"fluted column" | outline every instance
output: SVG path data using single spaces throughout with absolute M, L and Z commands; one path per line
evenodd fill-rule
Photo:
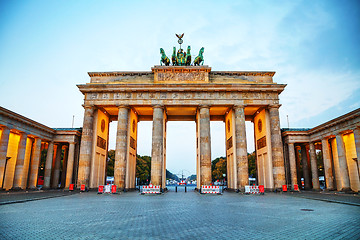
M 69 188 L 70 184 L 72 183 L 73 173 L 74 160 L 75 144 L 74 142 L 70 142 L 69 144 L 69 148 L 67 164 L 66 177 L 65 187 L 66 189 Z
M 302 166 L 304 182 L 304 186 L 307 190 L 311 188 L 310 174 L 309 169 L 306 148 L 305 144 L 302 144 L 301 147 L 301 156 Z
M 32 153 L 30 169 L 29 188 L 31 189 L 35 189 L 37 185 L 38 173 L 40 160 L 41 154 L 41 139 L 39 138 L 35 138 L 34 146 L 33 149 Z
M 309 149 L 310 147 L 310 160 L 311 164 L 312 180 L 313 189 L 318 190 L 320 190 L 319 178 L 318 173 L 318 168 L 317 163 L 316 152 L 314 142 L 310 142 Z
M 54 169 L 52 179 L 52 188 L 58 188 L 59 181 L 60 177 L 61 157 L 62 149 L 62 144 L 58 144 L 57 146 L 56 153 Z
M 3 186 L 3 181 L 5 173 L 5 169 L 7 153 L 9 138 L 10 133 L 10 129 L 6 127 L 3 127 L 2 129 L 2 133 L 0 141 L 0 186 Z
M 274 181 L 274 187 L 276 188 L 280 188 L 286 183 L 285 180 L 285 171 L 284 162 L 283 149 L 281 133 L 280 128 L 279 109 L 280 105 L 273 105 L 269 107 L 270 123 L 271 144 L 272 152 L 273 173 Z
M 339 178 L 336 179 L 336 181 L 340 181 L 340 183 L 341 189 L 338 189 L 339 191 L 350 190 L 350 182 L 349 178 L 348 169 L 347 163 L 345 149 L 342 134 L 340 133 L 336 135 L 336 142 L 338 155 L 339 167 L 339 171 L 340 175 Z
M 291 182 L 291 186 L 294 191 L 294 185 L 298 184 L 297 179 L 297 169 L 295 153 L 295 148 L 293 143 L 288 143 L 289 157 L 290 168 Z
M 360 176 L 360 130 L 359 128 L 355 128 L 353 131 L 355 143 L 357 157 L 357 161 L 359 173 Z
M 234 107 L 235 117 L 235 123 L 236 153 L 237 175 L 237 188 L 242 191 L 244 191 L 245 187 L 245 185 L 249 185 L 248 168 L 247 145 L 246 138 L 245 115 L 244 110 L 244 106 L 236 106 Z
M 328 139 L 324 139 L 326 138 L 322 139 L 322 153 L 324 166 L 324 170 L 326 183 L 326 189 L 329 190 L 333 190 L 334 188 L 333 170 L 331 162 L 331 159 L 329 146 Z
M 129 114 L 129 106 L 119 106 L 118 117 L 117 131 L 116 142 L 115 156 L 114 171 L 114 183 L 118 188 L 119 190 L 123 190 L 125 187 L 126 168 L 127 162 L 128 140 L 128 136 Z
M 163 134 L 164 128 L 163 130 L 164 124 L 163 125 L 164 117 L 164 110 L 162 106 L 157 105 L 153 107 L 153 117 L 152 140 L 152 148 L 151 171 L 151 183 L 154 185 L 162 185 L 162 176 L 163 156 L 163 149 L 164 143 Z M 160 187 L 165 188 L 165 185 Z
M 51 175 L 52 169 L 52 165 L 54 149 L 54 143 L 52 140 L 50 143 L 49 141 L 48 147 L 46 159 L 45 165 L 45 169 L 44 180 L 43 188 L 50 188 Z
M 89 188 L 90 170 L 92 156 L 93 138 L 93 129 L 94 107 L 92 106 L 85 106 L 84 118 L 83 125 L 81 141 L 79 161 L 78 174 L 78 182 L 77 187 L 80 188 L 82 184 L 85 184 Z
M 200 106 L 199 111 L 199 121 L 200 127 L 199 125 L 200 147 L 199 151 L 200 153 L 200 185 L 210 185 L 212 181 L 211 174 L 211 146 L 210 123 L 210 110 L 209 106 Z
M 26 145 L 27 139 L 27 135 L 26 133 L 22 133 L 20 136 L 18 151 L 15 168 L 14 179 L 13 184 L 13 188 L 20 188 L 22 187 L 23 175 L 25 159 Z

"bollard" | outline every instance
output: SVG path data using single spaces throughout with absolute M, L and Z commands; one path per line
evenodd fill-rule
M 104 189 L 104 186 L 103 185 L 99 185 L 98 190 L 98 194 L 102 194 Z
M 260 194 L 264 194 L 264 185 L 259 185 L 259 190 Z
M 73 191 L 74 189 L 74 184 L 70 184 L 69 187 L 69 191 Z
M 175 188 L 175 192 L 177 192 L 177 185 Z
M 287 185 L 282 185 L 282 190 L 283 192 L 287 192 Z
M 185 184 L 185 192 L 187 192 L 187 188 Z
M 115 194 L 117 190 L 117 189 L 116 185 L 112 185 L 111 188 L 111 193 Z

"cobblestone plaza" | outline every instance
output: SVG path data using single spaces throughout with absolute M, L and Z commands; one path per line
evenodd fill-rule
M 306 199 L 303 194 L 283 194 L 267 193 L 263 196 L 259 195 L 248 195 L 226 192 L 222 195 L 201 195 L 193 191 L 183 192 L 180 188 L 178 193 L 172 191 L 158 196 L 143 196 L 136 192 L 130 192 L 113 195 L 99 195 L 94 192 L 90 192 L 60 197 L 14 204 L 8 204 L 0 206 L 0 239 L 7 239 L 247 239 L 356 239 L 360 238 L 359 218 L 360 206 Z M 359 196 L 353 196 L 357 201 Z

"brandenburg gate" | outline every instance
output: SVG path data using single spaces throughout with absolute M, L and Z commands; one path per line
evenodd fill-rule
M 266 189 L 271 190 L 279 188 L 285 184 L 285 172 L 282 141 L 279 122 L 279 95 L 284 89 L 286 85 L 273 82 L 274 72 L 215 71 L 211 71 L 211 67 L 198 65 L 194 66 L 155 66 L 148 72 L 89 72 L 90 83 L 78 85 L 79 90 L 84 94 L 84 120 L 80 150 L 78 177 L 77 187 L 83 184 L 90 188 L 95 188 L 104 183 L 109 133 L 109 123 L 117 120 L 117 127 L 114 174 L 114 181 L 119 189 L 135 189 L 136 154 L 138 133 L 137 127 L 138 121 L 153 121 L 152 138 L 151 183 L 166 188 L 166 126 L 168 121 L 196 121 L 197 189 L 202 185 L 211 185 L 211 148 L 210 121 L 225 121 L 228 189 L 243 191 L 245 185 L 249 185 L 245 121 L 253 121 L 255 130 L 255 140 L 257 159 L 258 183 L 264 185 Z

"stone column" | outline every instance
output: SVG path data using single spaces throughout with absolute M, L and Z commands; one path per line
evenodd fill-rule
M 26 150 L 27 134 L 25 133 L 21 133 L 20 138 L 17 157 L 15 168 L 14 179 L 13 183 L 13 187 L 14 189 L 18 189 L 21 188 L 23 179 L 24 166 L 25 154 Z
M 295 153 L 295 148 L 293 143 L 288 143 L 289 155 L 290 172 L 291 178 L 291 186 L 294 191 L 294 185 L 298 184 L 297 177 L 297 169 Z
M 286 184 L 285 183 L 285 172 L 283 152 L 282 140 L 280 128 L 279 109 L 280 105 L 273 105 L 269 107 L 270 123 L 271 144 L 272 150 L 273 175 L 274 179 L 274 187 L 278 189 L 283 187 L 281 186 Z
M 312 180 L 313 189 L 318 190 L 320 190 L 319 178 L 318 173 L 318 168 L 317 163 L 316 152 L 314 142 L 310 142 L 309 149 L 310 147 L 310 160 L 311 164 Z
M 60 188 L 65 188 L 66 174 L 67 165 L 68 153 L 68 146 L 65 145 L 63 157 L 62 169 L 61 176 L 61 184 Z
M 2 129 L 2 133 L 0 141 L 0 186 L 3 186 L 3 181 L 5 173 L 5 166 L 7 161 L 6 161 L 8 145 L 9 137 L 10 133 L 10 129 L 6 127 L 3 127 Z
M 61 157 L 62 149 L 62 144 L 58 144 L 57 146 L 56 153 L 54 169 L 52 179 L 52 188 L 58 188 L 59 181 L 60 177 Z
M 336 140 L 338 156 L 339 164 L 340 179 L 337 178 L 336 181 L 340 181 L 341 189 L 338 191 L 345 191 L 350 190 L 350 182 L 349 178 L 348 169 L 347 163 L 345 149 L 342 134 L 340 133 L 336 135 Z
M 127 162 L 128 141 L 129 111 L 129 106 L 119 106 L 118 117 L 117 131 L 116 142 L 115 156 L 114 171 L 114 183 L 118 188 L 119 190 L 123 190 L 125 187 L 126 168 Z
M 50 188 L 50 184 L 52 168 L 53 155 L 54 151 L 54 143 L 52 140 L 48 145 L 48 147 L 46 159 L 45 168 L 44 181 L 43 188 Z
M 200 141 L 199 139 L 200 145 L 200 188 L 201 186 L 202 185 L 210 185 L 212 181 L 211 174 L 211 146 L 210 123 L 210 110 L 209 106 L 200 106 L 199 113 L 199 121 L 200 125 L 199 130 Z
M 237 187 L 240 191 L 244 191 L 245 187 L 245 185 L 249 185 L 248 166 L 247 148 L 246 135 L 245 119 L 244 106 L 236 106 L 234 107 L 235 117 L 235 125 L 236 151 L 237 176 Z
M 322 153 L 323 157 L 324 169 L 326 184 L 326 189 L 329 190 L 333 190 L 334 188 L 333 170 L 332 168 L 330 152 L 329 146 L 328 139 L 324 138 L 323 140 L 322 138 Z
M 162 176 L 163 154 L 163 133 L 164 110 L 162 106 L 157 105 L 153 107 L 153 118 L 152 141 L 152 148 L 151 171 L 151 183 L 154 185 L 162 185 Z M 166 186 L 161 186 L 161 188 L 165 187 Z
M 34 146 L 33 149 L 32 153 L 30 171 L 29 188 L 31 189 L 35 189 L 37 185 L 37 181 L 38 177 L 39 166 L 41 154 L 41 139 L 39 138 L 35 138 Z
M 70 142 L 69 145 L 69 150 L 67 163 L 66 178 L 65 187 L 67 190 L 72 182 L 73 174 L 73 172 L 74 161 L 75 143 L 74 142 Z
M 85 184 L 89 188 L 90 170 L 92 156 L 93 138 L 93 129 L 94 107 L 92 106 L 85 106 L 84 118 L 83 125 L 81 141 L 79 161 L 78 176 L 78 182 L 77 187 L 80 188 L 82 184 Z
M 304 186 L 307 190 L 311 188 L 310 179 L 310 175 L 308 163 L 307 156 L 306 148 L 305 144 L 302 144 L 301 147 L 301 156 L 302 166 L 304 182 Z
M 356 152 L 357 156 L 357 160 L 359 175 L 360 177 L 360 130 L 359 128 L 355 128 L 353 131 L 355 143 Z

